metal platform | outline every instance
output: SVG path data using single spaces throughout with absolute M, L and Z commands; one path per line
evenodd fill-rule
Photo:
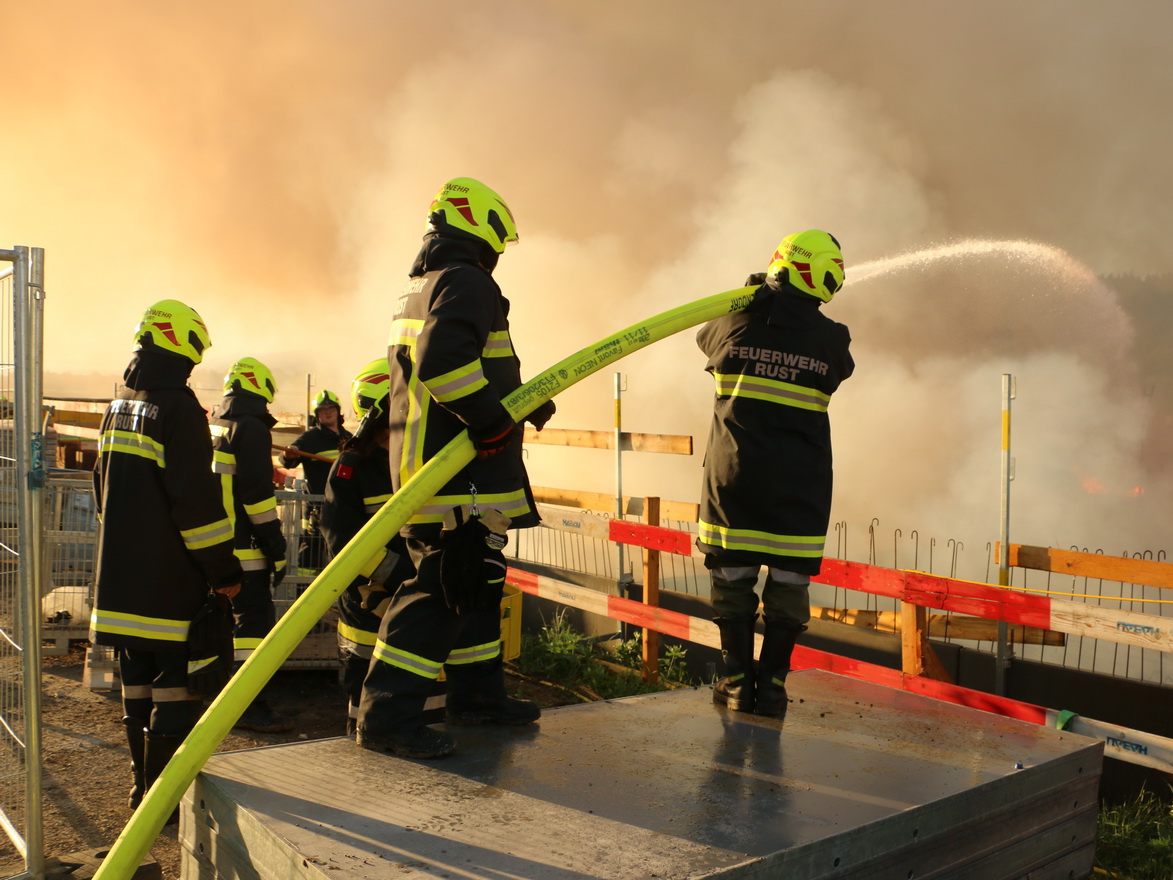
M 183 878 L 201 878 L 512 878 L 838 878 L 1020 878 L 1082 878 L 1091 874 L 1102 746 L 1085 738 L 820 672 L 806 671 L 790 676 L 791 708 L 785 723 L 726 713 L 712 704 L 709 689 L 686 690 L 551 710 L 531 729 L 457 728 L 458 754 L 437 763 L 407 761 L 358 749 L 342 738 L 215 755 L 189 791 L 182 808 Z

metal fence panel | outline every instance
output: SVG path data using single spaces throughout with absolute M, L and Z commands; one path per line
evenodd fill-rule
M 0 270 L 0 783 L 0 827 L 24 859 L 26 876 L 39 877 L 43 871 L 41 818 L 40 677 L 40 601 L 41 555 L 42 419 L 41 360 L 43 284 L 43 250 L 23 247 L 0 252 L 0 261 L 12 264 Z

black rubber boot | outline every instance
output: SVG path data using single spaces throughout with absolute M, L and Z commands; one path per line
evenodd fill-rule
M 449 670 L 446 710 L 447 722 L 456 725 L 489 725 L 520 726 L 536 722 L 541 716 L 541 709 L 535 702 L 509 697 L 505 688 L 503 664 L 499 656 L 494 660 L 469 666 L 459 670 L 453 668 Z
M 185 738 L 183 735 L 171 735 L 155 733 L 148 730 L 145 735 L 144 778 L 145 790 L 149 790 L 150 786 L 154 783 Z M 175 824 L 178 820 L 178 807 L 167 820 L 165 824 Z
M 798 636 L 806 628 L 789 620 L 773 621 L 768 618 L 765 622 L 763 646 L 758 666 L 758 689 L 755 713 L 762 716 L 780 718 L 786 716 L 788 701 L 785 683 L 790 667 L 790 661 Z
M 725 674 L 713 684 L 713 701 L 734 711 L 753 712 L 755 704 L 755 678 L 753 665 L 754 627 L 756 616 L 745 618 L 714 618 L 720 632 Z
M 294 726 L 290 719 L 274 710 L 265 698 L 258 696 L 248 707 L 233 727 L 239 729 L 267 733 L 281 733 L 291 731 Z
M 133 784 L 128 796 L 128 805 L 132 810 L 137 808 L 141 802 L 147 787 L 145 780 L 145 728 L 147 723 L 142 719 L 128 716 L 124 716 L 122 720 L 125 727 L 132 764 Z
M 359 725 L 356 730 L 355 740 L 357 745 L 363 748 L 376 751 L 386 751 L 401 757 L 424 759 L 437 759 L 445 757 L 453 753 L 455 745 L 451 737 L 444 733 L 423 725 L 387 732 L 374 733 Z

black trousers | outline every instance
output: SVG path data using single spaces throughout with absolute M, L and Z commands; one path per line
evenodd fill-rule
M 144 728 L 155 734 L 186 736 L 194 726 L 199 716 L 202 704 L 198 697 L 187 690 L 187 668 L 188 656 L 186 650 L 174 653 L 157 652 L 143 649 L 122 647 L 118 649 L 124 714 L 142 722 Z
M 303 532 L 299 555 L 299 566 L 305 569 L 320 570 L 328 562 L 325 541 L 320 528 L 321 512 L 322 506 L 321 502 L 307 502 L 301 525 Z
M 240 591 L 232 601 L 235 624 L 233 633 L 235 661 L 240 663 L 247 659 L 273 627 L 275 622 L 275 608 L 271 589 L 272 569 L 268 566 L 262 570 L 247 570 L 243 572 Z
M 364 683 L 358 711 L 358 726 L 373 733 L 416 726 L 431 721 L 424 709 L 441 670 L 446 673 L 448 694 L 494 689 L 501 690 L 500 585 L 492 589 L 486 585 L 485 601 L 469 612 L 458 614 L 445 604 L 440 577 L 441 558 L 440 525 L 408 526 L 402 531 L 417 574 L 399 587 L 381 621 L 378 638 Z

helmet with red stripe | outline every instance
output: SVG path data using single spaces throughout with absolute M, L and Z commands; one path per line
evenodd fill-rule
M 811 229 L 789 235 L 783 239 L 774 253 L 767 270 L 767 282 L 777 288 L 785 281 L 799 291 L 810 295 L 824 302 L 829 302 L 842 286 L 845 279 L 844 260 L 838 240 L 832 234 L 816 229 Z
M 137 352 L 147 348 L 154 348 L 182 356 L 196 364 L 202 361 L 203 354 L 212 344 L 207 328 L 200 316 L 194 309 L 177 300 L 167 299 L 155 303 L 147 309 L 135 330 L 133 350 Z

